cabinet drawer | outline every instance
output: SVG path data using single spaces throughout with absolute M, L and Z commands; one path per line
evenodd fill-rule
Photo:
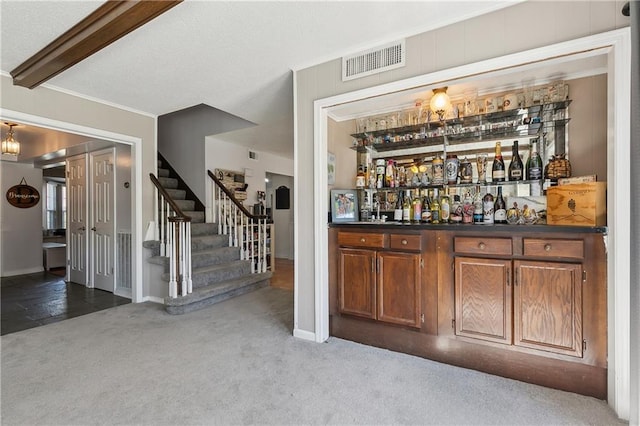
M 390 248 L 398 250 L 419 251 L 421 250 L 421 235 L 412 235 L 394 234 L 390 234 Z
M 573 258 L 580 259 L 584 258 L 584 242 L 580 240 L 543 239 L 535 239 L 525 238 L 523 241 L 523 252 L 524 256 Z
M 509 238 L 492 238 L 470 237 L 454 237 L 454 249 L 456 253 L 484 254 L 499 255 L 512 255 L 512 240 Z
M 385 248 L 388 237 L 387 234 L 352 232 L 338 232 L 338 244 L 341 246 L 361 247 L 372 248 Z

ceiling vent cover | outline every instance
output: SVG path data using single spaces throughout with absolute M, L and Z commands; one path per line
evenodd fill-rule
M 405 66 L 405 39 L 390 43 L 348 56 L 342 58 L 342 81 L 346 81 L 378 73 Z

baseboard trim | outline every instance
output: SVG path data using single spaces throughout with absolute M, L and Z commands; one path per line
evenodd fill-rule
M 3 279 L 5 277 L 9 277 L 13 276 L 30 274 L 35 273 L 41 272 L 45 271 L 43 266 L 39 266 L 39 267 L 18 270 L 8 271 L 3 271 L 2 275 Z
M 145 296 L 144 298 L 143 296 L 142 302 L 151 302 L 161 304 L 165 305 L 164 304 L 164 299 L 159 297 L 153 296 Z
M 304 330 L 298 329 L 300 328 L 295 328 L 293 331 L 293 336 L 300 339 L 309 341 L 316 342 L 316 337 L 315 333 Z

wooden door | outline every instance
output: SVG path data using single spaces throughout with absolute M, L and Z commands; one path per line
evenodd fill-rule
M 582 265 L 551 262 L 515 261 L 514 264 L 516 276 L 514 282 L 514 344 L 520 346 L 580 357 L 582 357 Z
M 511 278 L 511 261 L 507 260 L 458 257 L 455 260 L 455 329 L 457 335 L 481 339 L 510 345 L 512 341 L 512 301 Z
M 415 253 L 389 252 L 378 252 L 379 266 L 377 280 L 377 319 L 392 323 L 420 327 L 420 298 L 421 278 L 420 255 Z
M 339 312 L 374 319 L 376 318 L 375 303 L 376 298 L 375 275 L 375 270 L 376 252 L 372 250 L 351 249 L 341 248 L 339 251 L 339 274 L 338 285 L 339 297 Z
M 68 232 L 67 243 L 67 257 L 68 261 L 67 272 L 70 281 L 83 285 L 87 285 L 88 281 L 88 275 L 87 260 L 88 256 L 87 235 L 88 231 L 87 202 L 86 193 L 87 195 L 87 156 L 85 154 L 78 156 L 69 158 L 66 162 L 66 167 L 67 203 L 68 207 L 67 218 L 67 228 Z

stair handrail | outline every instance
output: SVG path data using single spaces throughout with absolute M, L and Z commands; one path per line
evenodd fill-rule
M 239 247 L 241 260 L 251 260 L 251 273 L 261 273 L 267 271 L 267 255 L 274 255 L 267 252 L 267 221 L 269 217 L 265 215 L 255 215 L 248 211 L 229 189 L 219 180 L 211 170 L 206 170 L 213 183 L 212 190 L 212 198 L 213 202 L 212 209 L 213 222 L 218 224 L 218 234 L 230 236 L 228 242 L 229 247 Z
M 154 173 L 149 173 L 150 179 L 156 189 L 156 197 L 159 204 L 155 214 L 158 227 L 160 246 L 160 255 L 169 257 L 169 297 L 174 298 L 192 293 L 191 231 L 191 217 L 183 213 L 179 206 L 162 185 Z

